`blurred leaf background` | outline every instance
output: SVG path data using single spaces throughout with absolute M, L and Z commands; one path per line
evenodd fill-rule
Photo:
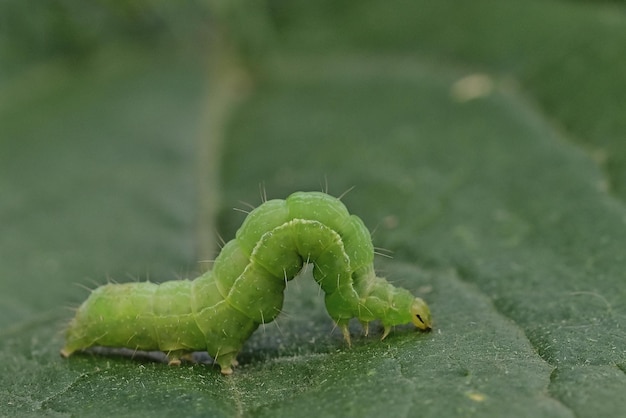
M 407 1 L 226 1 L 145 2 L 55 0 L 50 2 L 4 1 L 0 8 L 0 415 L 233 416 L 621 416 L 626 408 L 626 289 L 624 285 L 626 230 L 626 77 L 626 9 L 620 1 Z M 84 354 L 65 360 L 58 356 L 64 325 L 91 288 L 109 281 L 190 279 L 210 267 L 221 238 L 230 239 L 245 216 L 233 209 L 261 203 L 260 186 L 270 198 L 283 198 L 295 190 L 327 190 L 336 196 L 354 187 L 342 200 L 372 228 L 375 244 L 391 252 L 392 259 L 377 258 L 376 267 L 392 281 L 425 298 L 432 307 L 436 329 L 427 335 L 400 326 L 385 340 L 362 337 L 357 323 L 352 329 L 355 345 L 347 350 L 325 312 L 322 297 L 307 276 L 291 283 L 280 319 L 256 332 L 243 350 L 235 375 L 224 378 L 204 355 L 199 363 L 172 368 L 152 357 Z

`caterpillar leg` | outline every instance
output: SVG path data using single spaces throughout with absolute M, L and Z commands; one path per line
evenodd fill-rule
M 178 366 L 181 364 L 181 360 L 193 361 L 192 353 L 186 350 L 174 350 L 165 354 L 168 360 L 168 365 L 173 366 Z
M 215 356 L 215 362 L 219 365 L 221 369 L 221 373 L 224 375 L 229 375 L 233 373 L 233 367 L 235 367 L 240 363 L 236 360 L 237 352 L 229 352 L 231 353 L 219 354 Z
M 384 327 L 384 331 L 382 337 L 381 336 L 381 341 L 385 339 L 387 337 L 391 330 L 391 326 L 385 325 Z
M 343 320 L 341 319 L 336 321 L 337 326 L 341 329 L 344 338 L 349 348 L 350 346 L 351 348 L 351 341 L 350 334 L 348 326 L 349 320 Z
M 368 336 L 369 334 L 369 322 L 363 321 L 361 321 L 361 323 L 364 333 L 365 336 Z

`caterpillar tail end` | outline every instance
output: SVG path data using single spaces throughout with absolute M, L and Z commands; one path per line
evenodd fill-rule
M 61 349 L 60 352 L 61 357 L 66 358 L 67 358 L 73 354 L 74 350 L 71 350 L 66 347 L 65 347 Z
M 64 358 L 68 358 L 78 351 L 80 351 L 88 347 L 83 344 L 82 344 L 78 341 L 72 340 L 68 340 L 60 351 L 60 355 Z

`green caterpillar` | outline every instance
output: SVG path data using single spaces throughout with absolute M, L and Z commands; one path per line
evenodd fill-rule
M 362 324 L 367 335 L 369 322 L 379 319 L 384 327 L 383 339 L 394 325 L 413 323 L 418 329 L 427 330 L 431 327 L 431 312 L 423 300 L 375 275 L 373 264 L 374 251 L 370 235 L 360 218 L 350 214 L 340 200 L 321 192 L 296 192 L 284 200 L 271 200 L 264 203 L 249 214 L 236 234 L 236 238 L 226 244 L 215 261 L 213 268 L 194 280 L 179 280 L 156 284 L 149 282 L 105 285 L 96 289 L 79 308 L 69 325 L 61 355 L 67 357 L 77 351 L 96 346 L 129 348 L 139 350 L 159 350 L 166 353 L 170 364 L 180 364 L 180 360 L 194 351 L 207 351 L 219 365 L 223 374 L 231 374 L 237 355 L 245 342 L 260 324 L 271 322 L 281 312 L 286 284 L 298 274 L 306 262 L 314 264 L 313 276 L 325 293 L 325 302 L 328 313 L 342 331 L 346 341 L 350 345 L 349 320 L 356 317 Z

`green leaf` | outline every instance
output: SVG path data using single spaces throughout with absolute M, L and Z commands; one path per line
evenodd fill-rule
M 273 2 L 269 18 L 275 29 L 249 58 L 271 49 L 250 77 L 219 55 L 225 70 L 207 82 L 203 63 L 162 51 L 129 54 L 114 48 L 83 68 L 45 63 L 0 81 L 0 223 L 0 415 L 253 416 L 620 416 L 626 408 L 626 289 L 623 284 L 626 209 L 618 179 L 624 168 L 623 120 L 617 93 L 625 81 L 621 74 L 624 18 L 619 5 L 572 2 L 479 2 L 461 8 L 454 3 L 365 1 L 357 6 L 341 3 L 335 14 L 329 4 Z M 88 292 L 74 283 L 92 288 L 109 280 L 161 280 L 193 276 L 206 268 L 218 238 L 208 225 L 212 219 L 220 236 L 230 240 L 245 215 L 230 208 L 260 204 L 259 184 L 269 198 L 282 198 L 292 191 L 326 189 L 335 196 L 355 187 L 341 199 L 374 230 L 375 244 L 393 255 L 376 259 L 377 269 L 393 281 L 429 301 L 436 327 L 428 334 L 401 326 L 380 342 L 381 329 L 364 338 L 353 323 L 353 348 L 347 348 L 325 312 L 322 296 L 306 273 L 289 285 L 284 314 L 256 332 L 246 345 L 234 375 L 225 377 L 202 355 L 199 363 L 173 368 L 150 357 L 86 354 L 60 359 L 63 325 Z M 248 94 L 225 127 L 224 116 L 233 96 L 248 88 Z M 234 24 L 240 45 L 246 45 L 244 12 Z M 227 90 L 234 80 L 242 90 Z

